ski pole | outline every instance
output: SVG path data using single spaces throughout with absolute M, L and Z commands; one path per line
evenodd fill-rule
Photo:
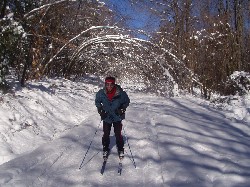
M 102 120 L 101 120 L 98 127 L 95 132 L 94 136 L 93 136 L 88 148 L 82 161 L 80 165 L 79 169 L 81 169 L 87 154 L 90 148 L 94 138 L 101 124 Z
M 131 149 L 130 145 L 128 141 L 128 138 L 125 131 L 125 128 L 123 128 L 124 133 L 126 140 L 127 143 L 129 148 L 132 159 L 133 164 L 136 169 L 136 167 L 135 161 L 131 150 Z

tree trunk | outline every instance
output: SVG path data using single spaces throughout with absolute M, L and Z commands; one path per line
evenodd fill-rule
M 243 40 L 244 36 L 243 35 L 243 15 L 242 4 L 242 0 L 234 0 L 234 11 L 235 15 L 234 16 L 235 22 L 236 40 L 236 45 L 237 45 L 235 53 L 236 53 L 236 59 L 235 59 L 237 63 L 237 69 L 240 70 L 242 69 L 242 58 Z
M 0 19 L 4 17 L 6 9 L 7 4 L 7 0 L 3 0 L 3 1 L 0 5 L 1 9 L 0 12 L 1 10 L 0 15 Z M 2 4 L 3 4 L 3 5 L 2 6 Z

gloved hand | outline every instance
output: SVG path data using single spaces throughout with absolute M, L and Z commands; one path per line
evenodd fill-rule
M 125 108 L 120 108 L 117 110 L 117 114 L 120 116 L 124 114 L 125 114 L 126 110 Z
M 100 115 L 102 120 L 106 118 L 107 116 L 107 112 L 106 114 L 105 109 L 104 111 L 102 107 L 99 108 L 97 108 L 98 112 Z

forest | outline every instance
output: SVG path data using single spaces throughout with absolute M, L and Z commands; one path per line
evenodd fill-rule
M 243 94 L 250 89 L 250 2 L 246 0 L 125 0 L 131 9 L 142 11 L 148 18 L 145 28 L 137 29 L 131 28 L 129 24 L 134 15 L 125 14 L 115 6 L 110 6 L 113 1 L 105 0 L 1 0 L 0 5 L 0 90 L 5 94 L 10 88 L 13 75 L 22 87 L 26 82 L 32 80 L 38 80 L 45 77 L 62 77 L 73 80 L 87 74 L 91 74 L 99 76 L 113 75 L 119 79 L 137 82 L 142 82 L 147 86 L 147 90 L 162 95 L 170 95 L 175 88 L 193 93 L 194 89 L 199 89 L 204 97 L 209 99 L 212 93 L 218 93 L 222 95 Z M 157 21 L 158 25 L 154 30 L 149 28 Z M 232 76 L 237 71 L 237 77 Z

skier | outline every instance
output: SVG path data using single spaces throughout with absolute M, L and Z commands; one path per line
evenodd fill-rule
M 102 139 L 103 151 L 103 158 L 107 160 L 110 150 L 109 146 L 110 142 L 110 133 L 112 125 L 113 125 L 116 139 L 116 144 L 119 157 L 121 160 L 124 156 L 124 142 L 123 137 L 121 132 L 122 130 L 122 120 L 125 119 L 125 112 L 127 107 L 129 106 L 130 100 L 127 94 L 119 85 L 115 84 L 115 78 L 110 76 L 105 78 L 105 86 L 96 93 L 95 104 L 103 122 L 103 135 Z

